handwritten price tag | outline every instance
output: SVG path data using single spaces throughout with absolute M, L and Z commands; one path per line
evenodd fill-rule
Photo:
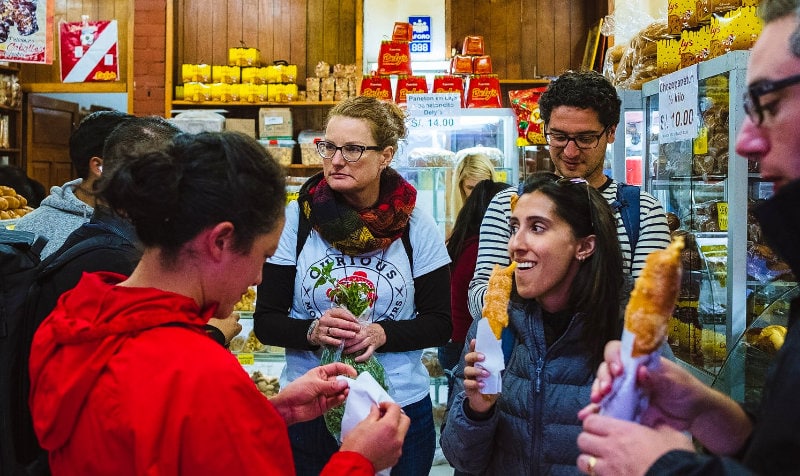
M 697 137 L 699 124 L 697 65 L 688 67 L 664 76 L 659 79 L 659 140 L 661 144 L 693 139 Z

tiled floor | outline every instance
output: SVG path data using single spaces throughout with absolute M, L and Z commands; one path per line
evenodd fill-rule
M 440 465 L 433 466 L 430 473 L 429 472 L 429 476 L 453 476 L 453 468 L 449 464 L 445 463 Z

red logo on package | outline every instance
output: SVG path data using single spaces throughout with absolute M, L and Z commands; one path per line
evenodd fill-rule
M 405 104 L 407 101 L 407 94 L 424 94 L 428 93 L 427 83 L 425 77 L 417 77 L 413 76 L 411 77 L 400 77 L 398 80 L 395 101 L 398 104 Z
M 462 106 L 464 102 L 464 82 L 462 77 L 458 76 L 435 76 L 433 84 L 433 93 L 459 93 L 460 95 Z
M 469 86 L 467 96 L 466 108 L 498 108 L 502 107 L 500 97 L 500 86 L 498 77 L 472 77 L 469 82 Z
M 374 97 L 383 100 L 391 100 L 393 96 L 392 93 L 391 83 L 389 78 L 374 76 L 369 76 L 362 79 L 360 93 L 361 96 Z
M 118 43 L 118 25 L 116 19 L 107 21 L 77 22 L 61 22 L 60 27 L 61 80 L 66 83 L 81 82 L 114 81 L 119 80 Z
M 405 42 L 389 41 L 383 41 L 380 47 L 378 59 L 378 75 L 412 75 L 410 60 L 410 54 L 409 43 Z

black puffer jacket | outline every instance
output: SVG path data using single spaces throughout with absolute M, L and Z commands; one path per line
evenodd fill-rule
M 491 417 L 484 421 L 471 420 L 464 410 L 463 373 L 456 379 L 454 391 L 455 395 L 441 439 L 441 445 L 447 459 L 458 469 L 472 474 L 493 475 L 580 475 L 575 463 L 578 456 L 577 437 L 582 428 L 576 413 L 588 403 L 596 365 L 581 338 L 583 323 L 589 317 L 579 314 L 573 315 L 566 331 L 547 350 L 540 308 L 535 302 L 525 308 L 523 304 L 515 303 L 509 306 L 509 326 L 517 337 L 502 379 L 503 389 Z M 476 336 L 477 319 L 468 332 L 467 343 Z

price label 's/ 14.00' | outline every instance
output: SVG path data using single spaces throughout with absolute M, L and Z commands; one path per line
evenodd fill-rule
M 413 129 L 422 128 L 428 129 L 429 128 L 434 128 L 443 129 L 454 128 L 456 124 L 455 118 L 451 117 L 413 117 L 409 118 L 408 127 Z

